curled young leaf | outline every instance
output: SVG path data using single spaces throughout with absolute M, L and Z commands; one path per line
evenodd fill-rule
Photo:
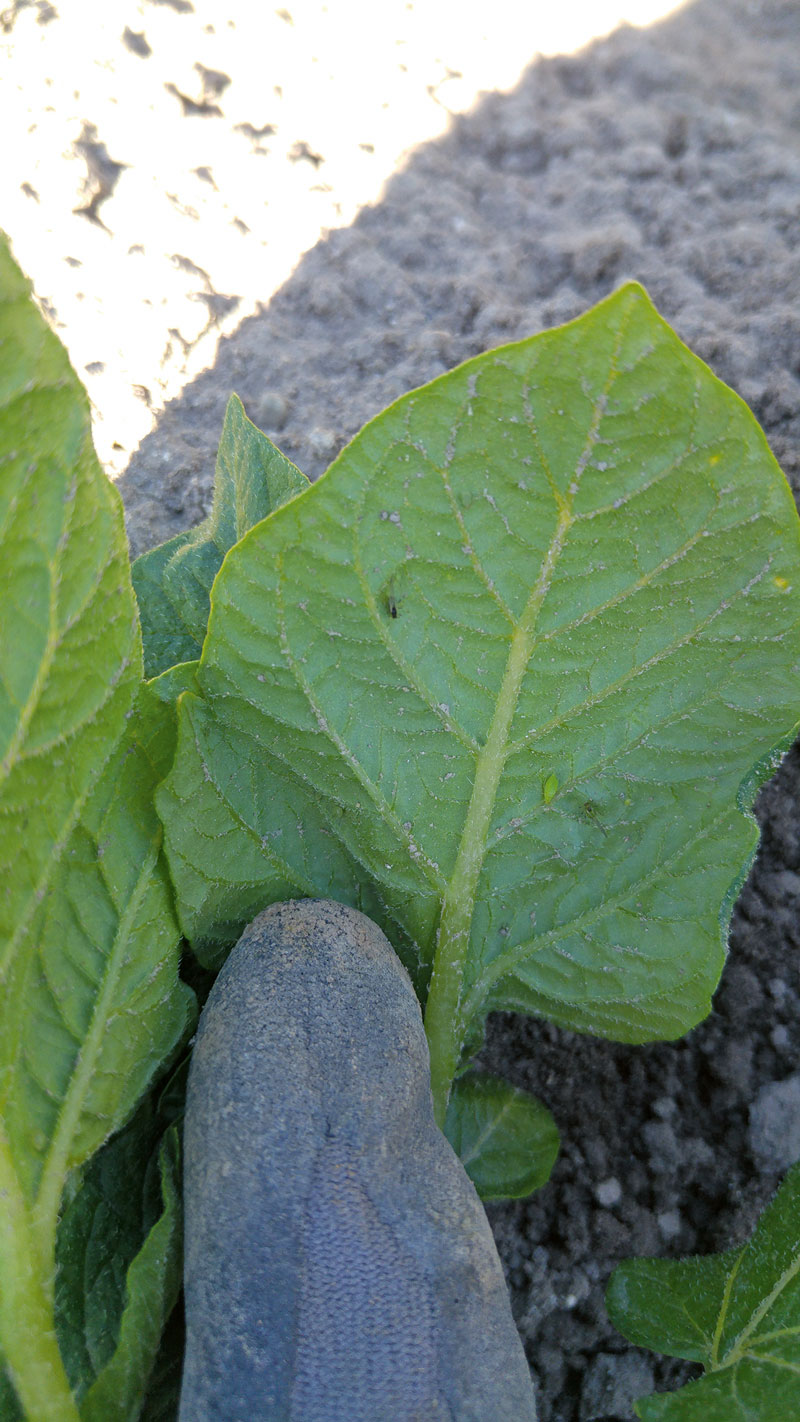
M 226 553 L 252 526 L 309 484 L 306 478 L 247 417 L 239 397 L 233 394 L 228 401 L 216 462 L 212 513 L 199 525 L 140 556 L 132 565 L 132 578 L 141 616 L 145 671 L 149 678 L 199 657 L 207 626 L 210 588 Z

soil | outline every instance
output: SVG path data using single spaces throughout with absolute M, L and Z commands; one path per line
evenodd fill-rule
M 471 355 L 574 317 L 630 277 L 641 281 L 677 332 L 752 407 L 796 493 L 800 477 L 800 12 L 796 0 L 698 0 L 649 30 L 622 29 L 576 56 L 536 61 L 512 94 L 487 96 L 438 140 L 417 151 L 388 185 L 382 199 L 315 246 L 265 308 L 222 342 L 215 364 L 170 404 L 119 480 L 135 554 L 199 520 L 209 508 L 214 457 L 227 397 L 236 390 L 249 414 L 308 475 L 315 478 L 359 427 L 394 398 Z M 572 1035 L 539 1021 L 500 1016 L 491 1022 L 483 1061 L 547 1102 L 562 1132 L 562 1150 L 549 1184 L 529 1200 L 488 1209 L 539 1394 L 542 1422 L 631 1419 L 633 1398 L 696 1374 L 632 1348 L 612 1329 L 603 1307 L 604 1288 L 616 1261 L 638 1254 L 673 1256 L 720 1250 L 745 1239 L 788 1164 L 800 1156 L 800 986 L 795 955 L 800 943 L 800 756 L 795 748 L 757 802 L 762 845 L 733 917 L 728 961 L 710 1018 L 680 1042 L 630 1048 Z

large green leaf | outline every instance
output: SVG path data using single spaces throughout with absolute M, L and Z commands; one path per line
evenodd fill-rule
M 212 512 L 202 524 L 137 558 L 132 567 L 133 583 L 140 609 L 146 674 L 152 678 L 176 664 L 198 658 L 206 631 L 211 586 L 228 549 L 234 545 L 252 526 L 308 485 L 308 480 L 246 416 L 240 399 L 233 394 L 228 401 L 217 457 Z
M 572 324 L 477 358 L 399 401 L 366 426 L 318 482 L 257 526 L 229 553 L 214 586 L 210 623 L 193 693 L 181 697 L 178 759 L 159 801 L 183 928 L 210 958 L 231 942 L 234 895 L 246 891 L 247 911 L 286 894 L 323 893 L 351 902 L 368 886 L 424 1000 L 439 1121 L 465 1036 L 490 1007 L 532 1010 L 568 1027 L 633 1042 L 679 1035 L 705 1015 L 722 966 L 729 911 L 758 842 L 751 799 L 791 736 L 798 717 L 800 529 L 789 490 L 750 411 L 674 336 L 638 285 L 628 285 Z
M 653 1395 L 637 1402 L 637 1414 L 647 1422 L 785 1422 L 800 1415 L 800 1167 L 794 1165 L 774 1200 L 765 1210 L 748 1245 L 719 1255 L 675 1261 L 654 1259 L 630 1260 L 619 1266 L 612 1277 L 606 1300 L 612 1323 L 637 1345 L 704 1364 L 706 1374 L 675 1393 Z
M 57 1421 L 76 1417 L 53 1330 L 54 1248 L 60 1202 L 67 1179 L 132 1112 L 138 1098 L 190 1025 L 190 995 L 177 978 L 179 934 L 160 852 L 160 829 L 151 800 L 173 738 L 163 704 L 141 689 L 141 649 L 119 498 L 99 468 L 91 445 L 88 403 L 59 343 L 46 326 L 4 244 L 0 243 L 0 553 L 7 587 L 0 638 L 0 860 L 4 889 L 0 905 L 0 1343 L 11 1380 L 27 1414 Z

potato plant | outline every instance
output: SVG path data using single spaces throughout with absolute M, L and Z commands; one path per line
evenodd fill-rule
M 637 284 L 628 284 L 571 324 L 482 355 L 399 400 L 365 427 L 314 486 L 249 422 L 236 396 L 227 407 L 210 519 L 129 566 L 119 499 L 93 455 L 85 394 L 5 247 L 0 247 L 0 533 L 6 589 L 0 650 L 2 932 L 0 995 L 0 1414 L 51 1419 L 173 1416 L 181 1341 L 170 1325 L 180 1286 L 179 1120 L 196 993 L 259 911 L 283 899 L 326 898 L 363 911 L 382 929 L 408 970 L 424 1010 L 435 1115 L 486 1199 L 527 1193 L 548 1178 L 558 1133 L 544 1105 L 471 1067 L 488 1011 L 508 1008 L 629 1044 L 678 1037 L 706 1016 L 724 963 L 730 912 L 758 844 L 752 801 L 797 731 L 800 648 L 800 527 L 788 487 L 750 411 L 675 336 Z M 789 1272 L 750 1283 L 741 1308 L 790 1307 L 800 1248 L 794 1231 Z M 651 1337 L 672 1348 L 668 1327 Z

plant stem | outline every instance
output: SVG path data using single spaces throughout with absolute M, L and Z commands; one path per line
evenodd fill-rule
M 43 1418 L 50 1422 L 79 1422 L 79 1413 L 65 1373 L 55 1334 L 52 1291 L 54 1260 L 41 1261 L 20 1185 L 13 1164 L 7 1139 L 0 1128 L 0 1343 L 11 1380 L 26 1416 L 34 1422 Z

